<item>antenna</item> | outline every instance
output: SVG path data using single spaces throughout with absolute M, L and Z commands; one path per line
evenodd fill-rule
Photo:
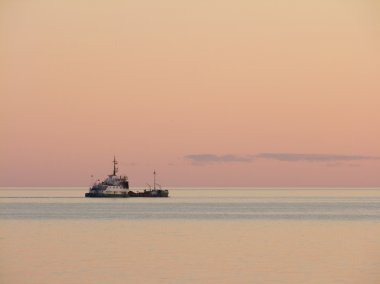
M 114 155 L 113 165 L 114 163 L 113 175 L 115 176 L 118 170 L 118 168 L 116 166 L 118 163 Z
M 154 191 L 156 188 L 156 173 L 155 169 L 153 173 L 154 175 Z

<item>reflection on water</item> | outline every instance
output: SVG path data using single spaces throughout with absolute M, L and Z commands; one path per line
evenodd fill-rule
M 380 189 L 326 189 L 184 189 L 172 190 L 170 199 L 87 199 L 82 197 L 86 189 L 81 188 L 67 189 L 0 189 L 0 283 L 96 283 L 305 283 L 380 283 Z

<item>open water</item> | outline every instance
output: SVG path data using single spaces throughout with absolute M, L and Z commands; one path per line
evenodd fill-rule
M 87 188 L 0 188 L 0 283 L 58 283 L 241 283 L 380 283 L 380 189 L 372 188 L 331 189 L 257 188 L 191 188 L 171 189 L 169 198 L 92 199 L 83 197 Z

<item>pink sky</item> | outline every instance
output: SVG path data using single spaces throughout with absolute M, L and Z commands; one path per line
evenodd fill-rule
M 380 186 L 380 4 L 372 0 L 342 1 L 335 0 L 301 1 L 173 1 L 98 1 L 2 0 L 0 6 L 0 186 L 80 186 L 89 184 L 91 174 L 99 178 L 111 173 L 113 154 L 120 160 L 120 172 L 129 176 L 132 186 L 141 186 L 150 181 L 153 168 L 159 172 L 159 183 L 170 186 Z

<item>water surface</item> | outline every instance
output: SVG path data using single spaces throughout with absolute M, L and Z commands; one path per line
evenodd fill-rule
M 380 190 L 364 188 L 348 189 L 319 189 L 199 188 L 170 190 L 171 198 L 88 199 L 83 197 L 86 188 L 1 188 L 0 193 L 0 251 L 0 283 L 7 283 L 222 283 L 380 283 Z

